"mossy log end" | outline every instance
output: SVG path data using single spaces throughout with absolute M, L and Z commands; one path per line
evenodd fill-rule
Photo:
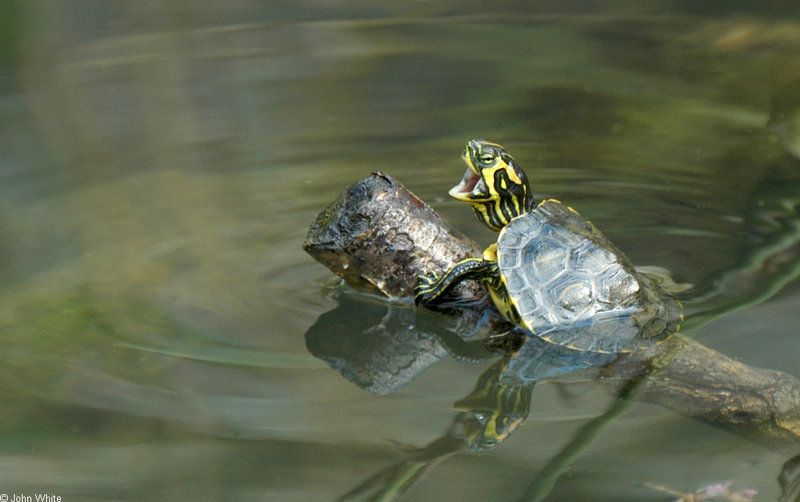
M 387 174 L 376 173 L 350 187 L 319 216 L 310 229 L 304 248 L 312 256 L 354 286 L 396 299 L 410 296 L 421 271 L 444 271 L 453 263 L 465 257 L 480 255 L 481 247 L 450 226 L 441 216 Z M 607 380 L 620 393 L 636 380 L 634 396 L 639 400 L 664 406 L 678 413 L 750 436 L 762 443 L 795 453 L 800 444 L 800 380 L 781 372 L 750 367 L 711 349 L 681 334 L 675 334 L 664 342 L 621 358 L 606 368 Z M 468 302 L 485 296 L 485 289 L 474 283 L 467 283 L 453 291 L 453 299 Z

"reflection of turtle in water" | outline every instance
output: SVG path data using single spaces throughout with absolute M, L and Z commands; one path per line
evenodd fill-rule
M 502 372 L 507 366 L 508 356 L 494 364 L 479 377 L 474 390 L 468 395 L 454 403 L 453 407 L 464 415 L 460 419 L 463 423 L 463 435 L 466 446 L 473 451 L 481 451 L 490 450 L 509 437 L 526 419 L 530 410 L 533 385 L 509 385 L 501 381 Z
M 457 263 L 443 275 L 427 274 L 420 276 L 414 297 L 418 303 L 431 304 L 443 299 L 443 293 L 460 280 L 475 279 L 486 283 L 497 308 L 511 322 L 550 342 L 582 351 L 605 353 L 617 353 L 630 350 L 634 342 L 658 340 L 678 329 L 682 317 L 679 305 L 636 271 L 628 259 L 598 230 L 576 212 L 554 200 L 547 200 L 535 205 L 526 175 L 514 160 L 501 146 L 482 140 L 468 142 L 464 156 L 468 167 L 460 183 L 448 192 L 455 198 L 471 204 L 479 220 L 500 233 L 497 243 L 490 245 L 480 258 L 468 258 Z

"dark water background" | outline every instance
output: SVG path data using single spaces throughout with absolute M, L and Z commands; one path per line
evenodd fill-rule
M 698 341 L 746 363 L 798 375 L 800 282 L 773 277 L 762 287 L 724 283 L 727 272 L 751 265 L 761 251 L 797 238 L 800 194 L 800 11 L 789 2 L 716 2 L 715 7 L 680 1 L 552 2 L 400 2 L 136 2 L 46 1 L 30 4 L 1 1 L 0 142 L 0 325 L 1 334 L 0 494 L 55 493 L 65 500 L 333 500 L 407 455 L 402 445 L 422 446 L 441 436 L 453 418 L 452 403 L 468 393 L 489 363 L 467 365 L 445 357 L 397 393 L 375 397 L 352 384 L 307 351 L 304 334 L 320 315 L 335 307 L 332 275 L 300 250 L 309 223 L 344 187 L 377 170 L 391 173 L 473 238 L 488 244 L 493 238 L 461 204 L 444 198 L 464 170 L 458 157 L 466 139 L 479 136 L 503 143 L 529 171 L 537 197 L 555 197 L 581 210 L 637 263 L 665 267 L 677 282 L 695 284 L 694 297 L 757 291 L 764 295 L 740 300 L 758 305 L 729 314 L 692 334 Z M 638 404 L 609 426 L 561 479 L 548 500 L 670 500 L 674 497 L 642 485 L 651 482 L 685 493 L 724 479 L 760 491 L 757 500 L 776 500 L 778 472 L 789 456 L 652 405 Z M 511 438 L 491 452 L 455 454 L 437 465 L 406 495 L 410 500 L 516 500 L 544 464 L 590 419 L 606 410 L 610 395 L 590 379 L 579 375 L 536 386 L 529 420 Z

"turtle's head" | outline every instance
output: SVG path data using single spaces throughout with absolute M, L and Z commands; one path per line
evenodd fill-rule
M 467 169 L 460 183 L 449 191 L 450 196 L 471 204 L 479 220 L 491 228 L 498 231 L 508 224 L 514 217 L 527 212 L 533 207 L 533 198 L 526 175 L 513 158 L 500 145 L 481 139 L 468 141 L 463 157 L 467 165 Z

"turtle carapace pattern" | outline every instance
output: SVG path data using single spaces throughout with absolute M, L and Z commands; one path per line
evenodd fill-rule
M 478 219 L 491 228 L 500 231 L 497 242 L 489 246 L 480 258 L 468 258 L 457 263 L 443 274 L 421 274 L 415 293 L 415 302 L 428 305 L 440 301 L 445 291 L 461 279 L 484 280 L 500 313 L 514 324 L 547 341 L 578 350 L 605 353 L 618 353 L 632 350 L 638 343 L 659 340 L 678 330 L 682 317 L 679 304 L 636 270 L 628 258 L 597 229 L 573 209 L 552 198 L 535 204 L 526 174 L 501 145 L 479 139 L 468 142 L 464 155 L 467 169 L 460 183 L 450 190 L 450 196 L 471 204 Z

